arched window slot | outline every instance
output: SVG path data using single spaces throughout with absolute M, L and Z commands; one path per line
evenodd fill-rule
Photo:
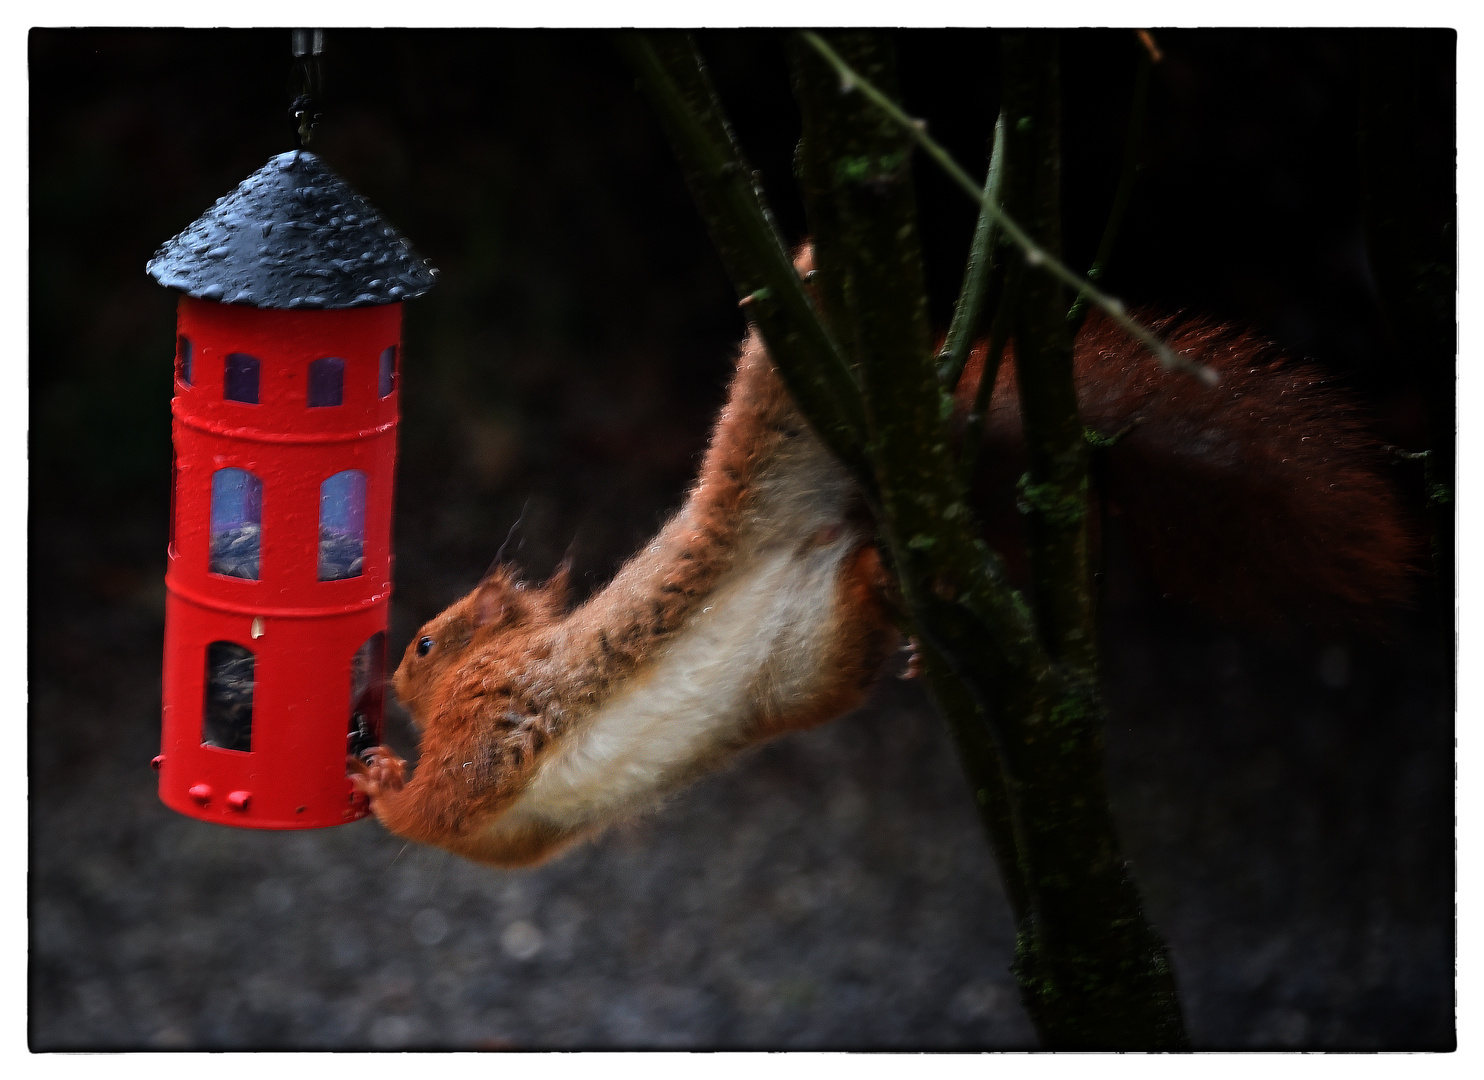
M 396 362 L 397 346 L 389 346 L 380 353 L 379 368 L 379 379 L 378 390 L 379 396 L 383 398 L 389 395 L 395 389 L 396 377 Z
M 367 483 L 365 473 L 355 470 L 349 470 L 333 474 L 321 484 L 319 531 L 318 579 L 322 581 L 338 580 L 360 576 L 362 571 Z
M 311 408 L 337 406 L 343 404 L 343 386 L 345 362 L 342 358 L 326 357 L 314 361 L 309 364 L 308 375 L 307 405 Z
M 255 658 L 249 650 L 233 642 L 215 641 L 208 644 L 206 656 L 205 698 L 202 725 L 202 745 L 226 750 L 250 751 L 251 745 Z
M 230 353 L 225 357 L 224 398 L 228 400 L 253 404 L 259 404 L 259 375 L 260 361 L 255 357 L 242 353 Z
M 385 676 L 385 633 L 377 632 L 362 645 L 353 656 L 351 665 L 350 712 L 347 740 L 347 753 L 351 756 L 358 756 L 381 742 Z
M 238 468 L 218 469 L 212 477 L 209 572 L 227 576 L 255 580 L 259 579 L 262 506 L 262 481 L 251 472 Z
M 181 334 L 178 338 L 178 368 L 180 381 L 185 385 L 192 385 L 192 360 L 193 348 L 192 343 L 188 337 Z

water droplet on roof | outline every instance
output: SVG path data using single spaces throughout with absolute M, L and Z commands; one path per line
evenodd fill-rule
M 197 295 L 213 284 L 234 300 L 244 293 L 266 307 L 285 306 L 289 300 L 317 300 L 329 308 L 373 301 L 396 281 L 404 296 L 416 295 L 432 284 L 432 273 L 414 263 L 420 261 L 406 240 L 378 216 L 362 196 L 350 190 L 310 152 L 290 151 L 275 157 L 154 254 L 146 269 L 161 283 Z M 256 226 L 266 240 L 277 228 L 278 247 L 236 245 L 231 238 L 249 226 Z M 370 286 L 358 277 L 378 272 L 377 286 Z M 317 282 L 306 296 L 306 286 L 289 284 L 294 279 Z

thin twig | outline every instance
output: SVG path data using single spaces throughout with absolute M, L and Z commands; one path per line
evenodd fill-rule
M 940 383 L 951 391 L 963 371 L 979 321 L 995 261 L 998 242 L 998 226 L 989 206 L 998 204 L 1004 176 L 1005 116 L 1003 110 L 996 121 L 990 160 L 984 192 L 987 202 L 982 202 L 960 293 L 949 328 L 939 355 L 938 375 Z
M 1014 305 L 1017 301 L 1021 274 L 1016 272 L 1008 278 L 1000 303 L 991 327 L 987 350 L 973 406 L 965 419 L 962 449 L 959 465 L 961 479 L 966 487 L 971 486 L 976 472 L 986 419 L 1005 346 L 1008 339 Z
M 1142 48 L 1138 54 L 1132 105 L 1127 127 L 1119 182 L 1098 249 L 1087 275 L 1089 281 L 1101 281 L 1111 258 L 1113 246 L 1131 198 L 1138 170 L 1138 160 L 1150 79 L 1151 54 Z M 1083 322 L 1088 305 L 1086 293 L 1079 293 L 1067 315 L 1075 334 Z
M 1022 249 L 1027 265 L 1043 268 L 1069 287 L 1082 292 L 1128 333 L 1147 347 L 1164 367 L 1186 371 L 1208 385 L 1216 385 L 1220 380 L 1215 371 L 1173 351 L 1154 334 L 1128 315 L 1121 301 L 1104 293 L 1037 244 L 981 188 L 953 159 L 947 151 L 927 134 L 923 125 L 915 121 L 841 59 L 827 43 L 812 31 L 802 31 L 802 37 L 835 67 L 840 76 L 842 91 L 858 90 L 896 121 L 970 196 L 981 203 L 1015 244 Z

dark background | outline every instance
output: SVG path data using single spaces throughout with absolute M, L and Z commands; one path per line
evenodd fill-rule
M 991 858 L 940 724 L 915 687 L 888 677 L 871 705 L 839 723 L 765 747 L 648 816 L 533 872 L 500 873 L 392 840 L 373 823 L 292 835 L 222 829 L 173 815 L 154 796 L 167 523 L 173 298 L 142 272 L 151 252 L 273 155 L 290 148 L 288 31 L 33 31 L 31 37 L 30 539 L 30 1035 L 32 1048 L 607 1047 L 990 1048 L 1032 1043 L 1008 970 L 1014 934 Z M 328 31 L 320 154 L 443 271 L 439 285 L 408 307 L 391 651 L 476 580 L 528 499 L 521 562 L 544 574 L 573 542 L 582 588 L 599 585 L 677 504 L 702 448 L 743 322 L 658 128 L 603 32 Z M 1453 1045 L 1451 658 L 1429 590 L 1378 639 L 1288 626 L 1261 634 L 1230 628 L 1146 593 L 1132 570 L 1115 574 L 1107 631 L 1112 796 L 1135 872 L 1173 953 L 1194 1044 L 1206 1048 L 1444 1048 Z M 1106 281 L 1123 300 L 1247 323 L 1323 366 L 1367 403 L 1386 442 L 1424 446 L 1420 392 L 1378 308 L 1363 232 L 1356 138 L 1364 35 L 1433 56 L 1412 135 L 1452 167 L 1454 34 L 1442 31 L 1161 31 L 1139 185 Z M 1137 53 L 1130 31 L 1064 33 L 1066 259 L 1089 262 L 1117 180 Z M 798 131 L 778 32 L 700 35 L 725 103 L 790 241 L 803 238 L 790 161 Z M 905 103 L 972 171 L 981 170 L 997 104 L 998 40 L 991 30 L 898 33 Z M 935 317 L 946 324 L 975 208 L 919 161 L 919 192 Z M 1420 476 L 1399 466 L 1396 482 L 1419 507 Z

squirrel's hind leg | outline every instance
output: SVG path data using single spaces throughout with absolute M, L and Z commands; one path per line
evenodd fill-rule
M 767 708 L 750 741 L 761 741 L 789 731 L 800 730 L 822 724 L 856 708 L 864 701 L 881 670 L 896 647 L 900 637 L 890 618 L 886 598 L 891 582 L 875 545 L 867 541 L 846 557 L 841 566 L 828 625 L 821 628 L 820 639 L 830 644 L 811 659 L 812 670 L 802 693 L 795 693 Z

